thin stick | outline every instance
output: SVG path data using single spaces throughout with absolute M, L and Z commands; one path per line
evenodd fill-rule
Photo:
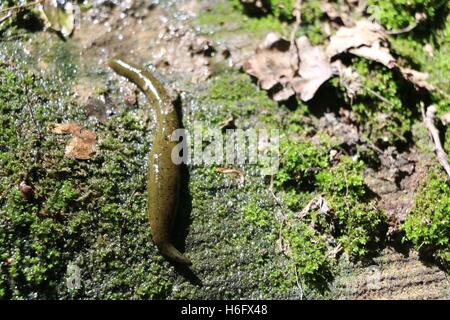
M 301 16 L 302 0 L 297 0 L 295 5 L 294 7 L 293 14 L 296 19 L 295 25 L 292 31 L 291 36 L 291 44 L 295 39 L 295 33 L 296 33 L 301 22 Z
M 0 24 L 1 24 L 12 16 L 12 13 L 10 12 L 8 13 L 4 16 L 0 18 Z
M 417 27 L 419 23 L 419 21 L 417 21 L 402 29 L 396 30 L 387 31 L 385 32 L 389 35 L 396 35 L 406 33 L 411 31 Z
M 434 123 L 436 112 L 436 106 L 432 105 L 427 108 L 426 114 L 422 109 L 424 121 L 425 126 L 428 130 L 435 145 L 435 151 L 438 159 L 440 163 L 443 167 L 447 173 L 450 178 L 450 165 L 448 161 L 448 156 L 444 150 L 439 136 L 439 132 Z
M 302 0 L 297 0 L 295 6 L 294 5 L 293 15 L 295 16 L 296 20 L 295 24 L 291 32 L 290 39 L 290 43 L 291 45 L 290 50 L 291 56 L 295 56 L 299 57 L 299 49 L 296 41 L 295 40 L 295 35 L 300 25 L 301 21 L 301 14 Z M 296 72 L 299 68 L 299 59 L 296 59 L 295 65 L 293 65 L 293 62 L 291 58 L 291 65 Z
M 38 0 L 36 1 L 31 3 L 20 5 L 18 5 L 11 7 L 0 10 L 0 13 L 9 12 L 11 11 L 23 9 L 29 7 L 35 6 L 44 1 L 42 0 Z
M 379 99 L 392 107 L 395 107 L 390 101 L 385 98 L 380 94 L 373 90 L 367 87 L 365 87 L 366 90 L 373 95 Z
M 295 274 L 297 287 L 299 288 L 300 292 L 300 300 L 303 300 L 304 294 L 304 290 L 299 279 L 298 271 L 297 270 L 294 259 L 292 258 L 291 257 L 293 267 Z

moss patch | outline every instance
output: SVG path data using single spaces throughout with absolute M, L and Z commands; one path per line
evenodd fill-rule
M 427 182 L 421 187 L 415 199 L 415 206 L 411 213 L 407 218 L 403 227 L 406 235 L 405 239 L 411 242 L 415 248 L 426 256 L 434 258 L 448 270 L 450 266 L 450 185 L 441 174 L 431 173 Z

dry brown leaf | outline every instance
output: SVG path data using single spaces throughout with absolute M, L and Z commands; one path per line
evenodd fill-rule
M 57 124 L 52 130 L 53 133 L 58 134 L 71 134 L 72 136 L 65 149 L 65 156 L 71 158 L 83 160 L 87 160 L 91 158 L 95 150 L 96 140 L 97 136 L 94 132 L 88 129 L 81 129 L 80 125 L 71 121 L 70 123 Z
M 375 42 L 372 46 L 368 47 L 366 46 L 362 46 L 358 48 L 350 49 L 349 52 L 357 56 L 362 57 L 366 59 L 375 61 L 380 63 L 384 65 L 390 69 L 394 68 L 396 65 L 395 59 L 390 53 L 389 49 L 380 45 L 380 42 Z
M 269 33 L 256 50 L 256 54 L 242 65 L 244 70 L 249 74 L 257 78 L 261 88 L 265 90 L 270 90 L 277 84 L 281 82 L 281 84 L 289 82 L 294 76 L 294 71 L 292 68 L 291 61 L 290 42 L 280 38 L 276 33 Z
M 300 68 L 298 72 L 300 77 L 296 77 L 293 79 L 292 86 L 295 92 L 300 95 L 300 97 L 303 101 L 307 101 L 313 98 L 320 86 L 332 76 L 331 66 L 328 58 L 325 53 L 320 47 L 312 46 L 307 37 L 303 36 L 296 40 L 296 42 L 299 53 Z
M 342 27 L 337 31 L 335 35 L 330 38 L 330 42 L 327 48 L 327 54 L 332 57 L 338 54 L 346 51 L 351 48 L 355 48 L 359 47 L 363 45 L 367 46 L 371 46 L 375 42 L 380 40 L 385 39 L 384 30 L 380 25 L 373 23 L 366 19 L 361 20 L 357 21 L 355 27 Z
M 330 42 L 326 51 L 330 58 L 344 52 L 348 52 L 361 57 L 381 63 L 391 69 L 396 66 L 395 59 L 390 53 L 387 44 L 385 31 L 381 25 L 371 22 L 365 18 L 361 20 L 357 21 L 355 27 L 341 27 L 334 36 L 330 37 Z
M 81 129 L 80 125 L 74 122 L 70 122 L 68 123 L 63 123 L 55 125 L 53 129 L 52 130 L 53 133 L 58 134 L 76 134 L 80 132 L 82 130 Z
M 331 77 L 332 73 L 329 60 L 324 51 L 319 47 L 312 46 L 307 37 L 302 37 L 296 40 L 294 48 L 290 41 L 280 38 L 276 33 L 269 33 L 259 47 L 258 47 L 254 56 L 244 63 L 243 68 L 247 73 L 257 78 L 261 88 L 265 90 L 272 90 L 274 101 L 284 101 L 296 94 L 304 101 L 310 100 L 322 84 Z
M 78 159 L 83 160 L 87 160 L 91 158 L 94 152 L 95 145 L 96 141 L 96 135 L 93 131 L 86 129 L 82 129 L 79 135 L 74 135 L 66 147 L 65 151 L 65 155 L 70 158 Z
M 427 82 L 429 75 L 428 73 L 420 72 L 413 69 L 407 68 L 400 68 L 400 70 L 403 76 L 408 80 L 418 89 L 425 89 L 429 91 L 431 91 L 435 90 L 435 87 Z

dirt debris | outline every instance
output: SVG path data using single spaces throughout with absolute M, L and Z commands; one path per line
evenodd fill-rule
M 404 222 L 406 217 L 413 207 L 415 193 L 420 183 L 426 175 L 427 169 L 426 167 L 427 159 L 414 149 L 404 152 L 400 152 L 394 147 L 389 147 L 379 156 L 380 162 L 379 168 L 368 168 L 365 172 L 365 182 L 372 191 L 379 197 L 376 205 L 388 215 L 389 223 L 388 236 L 394 236 L 399 230 L 400 224 Z

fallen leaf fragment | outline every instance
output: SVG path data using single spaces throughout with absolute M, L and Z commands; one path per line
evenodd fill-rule
M 427 89 L 425 90 L 431 91 L 435 90 L 435 87 L 427 82 L 429 75 L 428 73 L 421 72 L 408 68 L 400 68 L 400 70 L 405 79 L 409 80 L 416 88 L 417 89 Z
M 50 26 L 54 30 L 61 33 L 64 38 L 68 38 L 72 33 L 75 26 L 75 22 L 74 7 L 71 1 L 48 0 L 44 0 L 42 6 L 42 11 Z
M 343 27 L 339 28 L 335 35 L 330 38 L 330 42 L 327 48 L 327 54 L 331 57 L 344 52 L 351 48 L 356 48 L 364 45 L 369 46 L 378 41 L 386 39 L 381 26 L 366 19 L 363 19 L 356 22 L 355 26 L 351 27 Z
M 96 141 L 97 135 L 92 131 L 88 129 L 82 129 L 77 123 L 71 122 L 70 123 L 58 124 L 53 128 L 52 132 L 56 134 L 71 134 L 72 136 L 65 149 L 65 156 L 70 158 L 82 160 L 87 160 L 91 158 L 95 150 Z
M 81 129 L 80 125 L 74 122 L 70 122 L 68 123 L 63 123 L 55 125 L 55 126 L 52 130 L 53 133 L 58 134 L 75 134 L 80 132 L 82 130 Z
M 372 46 L 368 47 L 369 46 L 362 46 L 358 48 L 350 49 L 349 52 L 357 56 L 362 57 L 366 59 L 375 61 L 380 63 L 384 65 L 390 69 L 395 68 L 396 64 L 395 58 L 391 55 L 389 49 L 380 45 L 380 42 L 375 42 Z
M 307 37 L 299 37 L 293 45 L 290 41 L 280 38 L 276 33 L 269 33 L 257 49 L 255 55 L 248 60 L 243 65 L 243 69 L 249 74 L 257 78 L 259 86 L 263 89 L 272 91 L 274 101 L 284 101 L 297 94 L 303 101 L 307 101 L 313 98 L 316 92 L 321 85 L 331 77 L 332 72 L 328 57 L 320 47 L 312 46 Z
M 256 50 L 256 54 L 242 65 L 244 70 L 249 74 L 257 78 L 259 84 L 262 89 L 267 90 L 273 88 L 276 84 L 281 82 L 281 84 L 289 82 L 294 77 L 294 71 L 291 65 L 290 46 L 290 42 L 281 38 L 276 33 L 269 33 Z
M 313 98 L 320 86 L 332 76 L 332 70 L 328 58 L 323 50 L 317 46 L 312 46 L 307 37 L 303 36 L 296 40 L 297 47 L 299 51 L 299 59 L 300 63 L 298 72 L 300 77 L 294 78 L 292 85 L 296 93 L 300 95 L 300 97 L 303 101 L 307 101 Z
M 65 151 L 65 155 L 70 158 L 78 159 L 83 160 L 87 160 L 91 158 L 93 153 L 94 153 L 94 149 L 96 141 L 96 134 L 90 130 L 86 129 L 82 129 L 79 135 L 73 136 L 66 147 Z
M 326 50 L 327 54 L 331 58 L 343 52 L 348 52 L 361 57 L 381 63 L 392 70 L 396 65 L 395 58 L 391 55 L 387 46 L 386 33 L 382 26 L 376 23 L 371 22 L 366 19 L 357 20 L 355 27 L 341 27 L 334 36 L 330 37 L 330 42 Z

